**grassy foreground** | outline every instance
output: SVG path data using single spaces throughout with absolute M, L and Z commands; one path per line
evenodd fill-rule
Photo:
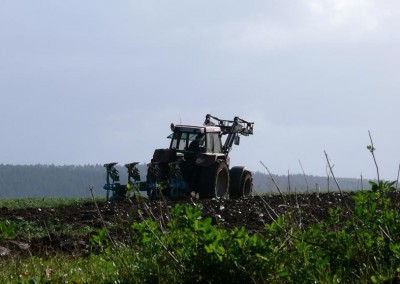
M 361 191 L 354 195 L 355 207 L 351 208 L 346 204 L 329 210 L 329 218 L 316 224 L 304 227 L 289 213 L 283 216 L 277 216 L 274 211 L 266 206 L 274 221 L 256 232 L 249 232 L 243 227 L 230 230 L 224 229 L 212 222 L 211 218 L 204 218 L 198 206 L 178 205 L 170 211 L 169 217 L 162 219 L 144 219 L 120 230 L 125 231 L 130 237 L 126 239 L 110 237 L 112 228 L 105 225 L 102 229 L 95 231 L 91 238 L 91 253 L 84 257 L 57 255 L 45 257 L 0 257 L 0 283 L 191 283 L 195 282 L 208 283 L 353 283 L 400 283 L 400 223 L 399 202 L 393 182 L 380 181 L 377 183 L 371 182 L 371 191 Z M 0 243 L 16 237 L 14 224 L 5 220 L 0 220 Z
M 67 206 L 74 205 L 86 202 L 92 202 L 94 198 L 60 198 L 62 197 L 57 198 L 51 197 L 53 198 L 37 197 L 32 197 L 28 198 L 10 198 L 0 199 L 0 208 L 5 207 L 9 209 L 37 208 L 54 208 L 62 206 Z M 96 201 L 100 202 L 105 201 L 105 198 L 96 198 Z

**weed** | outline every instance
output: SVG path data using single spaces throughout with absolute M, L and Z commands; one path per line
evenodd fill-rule
M 15 229 L 15 225 L 14 223 L 7 220 L 0 220 L 0 244 L 6 239 L 12 239 L 16 237 Z

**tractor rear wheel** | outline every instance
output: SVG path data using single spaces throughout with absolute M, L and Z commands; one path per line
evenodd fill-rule
M 200 187 L 199 189 L 201 198 L 224 198 L 228 197 L 229 183 L 229 171 L 227 166 L 225 162 L 220 162 L 208 167 L 201 169 L 200 182 Z

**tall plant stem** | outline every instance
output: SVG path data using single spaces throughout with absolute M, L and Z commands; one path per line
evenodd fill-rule
M 327 151 L 324 151 L 326 158 L 328 167 L 329 167 L 331 175 L 332 175 L 333 179 L 335 182 L 336 186 L 337 186 L 340 193 L 342 197 L 347 210 L 348 210 L 349 213 L 352 212 L 352 211 L 349 206 L 343 193 L 335 176 L 333 172 L 333 169 L 329 161 L 329 158 L 326 152 Z
M 277 183 L 273 177 L 267 166 L 261 161 L 260 160 L 261 165 L 266 169 L 274 184 L 278 191 L 284 202 L 284 203 L 288 204 L 287 203 L 285 196 L 282 193 Z
M 304 169 L 300 160 L 299 159 L 299 163 L 303 173 L 304 178 L 306 183 L 307 193 L 309 193 L 309 187 L 308 182 Z
M 89 185 L 89 190 L 90 192 L 97 211 L 99 215 L 100 219 L 102 223 L 103 228 L 111 244 L 118 256 L 120 261 L 124 265 L 125 269 L 128 269 L 128 266 L 124 259 L 121 255 L 119 250 L 116 244 L 110 234 L 105 221 L 102 214 L 100 209 L 96 201 L 93 191 L 93 186 L 91 185 Z
M 369 149 L 371 153 L 376 167 L 377 175 L 378 184 L 380 184 L 379 168 L 374 154 L 375 149 L 373 143 L 373 142 L 370 131 L 368 131 L 371 143 L 371 147 Z

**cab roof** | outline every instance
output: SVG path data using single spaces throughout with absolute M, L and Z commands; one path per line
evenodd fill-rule
M 197 133 L 215 133 L 215 132 L 219 133 L 221 132 L 221 128 L 217 126 L 199 126 L 181 125 L 176 125 L 173 130 L 174 132 L 178 132 Z

